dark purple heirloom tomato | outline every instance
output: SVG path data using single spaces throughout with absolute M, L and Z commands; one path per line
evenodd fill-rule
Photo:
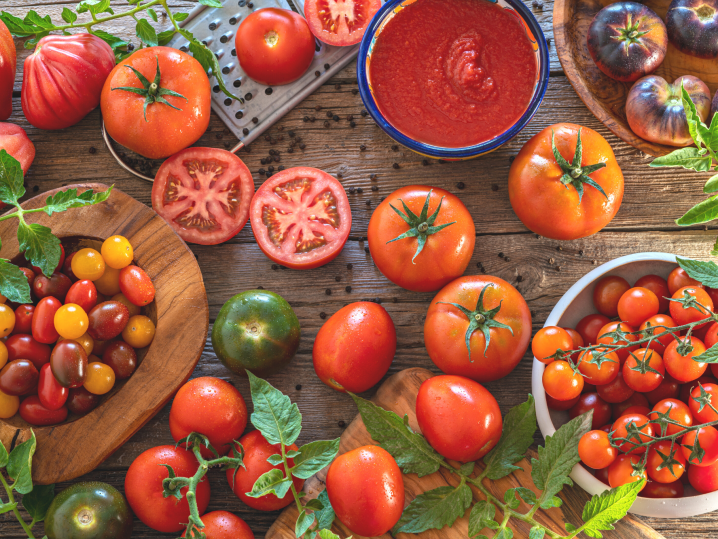
M 683 147 L 694 143 L 689 132 L 681 95 L 681 83 L 695 104 L 697 113 L 703 122 L 707 120 L 711 105 L 711 97 L 709 88 L 699 78 L 688 75 L 680 77 L 671 84 L 661 77 L 650 75 L 637 81 L 629 92 L 626 105 L 626 114 L 629 125 L 635 134 L 652 142 L 673 146 Z
M 626 82 L 632 82 L 655 71 L 665 58 L 668 40 L 665 25 L 659 16 L 647 6 L 634 2 L 618 2 L 604 8 L 596 14 L 588 30 L 587 40 L 589 53 L 600 70 L 613 79 Z
M 702 58 L 718 58 L 718 0 L 673 0 L 669 7 L 666 18 L 666 23 L 668 38 L 675 47 L 687 54 Z

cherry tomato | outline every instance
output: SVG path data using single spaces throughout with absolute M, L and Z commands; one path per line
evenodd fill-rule
M 563 401 L 555 399 L 546 393 L 545 397 L 546 397 L 547 406 L 552 410 L 563 411 L 569 410 L 575 406 L 579 402 L 581 395 L 578 396 L 573 399 Z
M 630 334 L 636 331 L 634 327 L 624 322 L 610 322 L 601 329 L 598 334 L 597 344 L 601 344 L 624 345 L 639 339 L 637 335 Z M 636 345 L 626 348 L 620 349 L 615 352 L 622 365 L 628 357 L 630 353 L 638 349 L 640 345 Z
M 687 427 L 693 425 L 693 419 L 688 406 L 684 403 L 676 399 L 665 399 L 654 406 L 653 411 L 648 415 L 649 419 L 655 420 L 661 415 L 667 413 L 669 418 Z M 664 434 L 658 423 L 653 423 L 653 430 L 657 436 L 672 435 L 682 431 L 684 429 L 677 425 L 669 424 Z
M 94 339 L 92 354 L 97 356 L 102 357 L 107 348 L 112 341 L 108 340 L 102 341 Z
M 84 384 L 87 376 L 88 362 L 87 356 L 82 346 L 78 343 L 71 340 L 59 342 L 52 351 L 50 363 L 54 377 L 63 387 L 70 388 L 78 387 Z
M 89 323 L 88 315 L 78 304 L 68 303 L 59 308 L 55 313 L 54 318 L 54 323 L 55 329 L 62 338 L 69 339 L 76 339 L 82 337 L 87 331 Z
M 58 340 L 59 334 L 54 327 L 54 317 L 56 312 L 62 307 L 62 303 L 53 296 L 48 296 L 39 301 L 34 311 L 32 325 L 32 335 L 35 340 L 41 343 L 48 344 L 53 343 Z
M 707 349 L 715 345 L 718 341 L 718 322 L 714 322 L 708 325 L 708 329 L 703 340 Z
M 119 285 L 122 292 L 129 301 L 138 306 L 144 306 L 150 303 L 154 299 L 155 293 L 155 288 L 150 278 L 142 268 L 134 265 L 130 265 L 120 270 L 119 279 Z
M 141 307 L 136 305 L 131 302 L 121 293 L 111 296 L 111 301 L 117 301 L 125 305 L 128 309 L 130 317 L 136 316 L 141 314 Z
M 15 312 L 9 305 L 0 304 L 0 338 L 8 336 L 13 331 L 15 324 L 16 319 Z
M 577 350 L 585 345 L 584 340 L 581 335 L 576 329 L 570 328 L 563 328 L 570 336 L 572 340 L 573 344 L 572 350 Z M 580 352 L 575 352 L 570 358 L 577 363 Z M 587 387 L 585 384 L 585 388 Z
M 20 396 L 34 389 L 37 385 L 39 376 L 39 372 L 33 363 L 26 359 L 17 359 L 7 363 L 0 371 L 0 391 L 8 395 Z
M 234 440 L 239 440 L 247 425 L 248 414 L 245 402 L 239 391 L 229 383 L 221 379 L 210 377 L 200 377 L 189 381 L 179 389 L 172 404 L 169 419 L 170 430 L 174 440 L 179 441 L 194 431 L 207 436 L 211 444 L 220 455 L 228 454 Z M 203 458 L 214 458 L 208 448 L 201 447 Z
M 680 388 L 680 392 L 678 398 L 681 401 L 689 405 L 690 405 L 691 396 L 691 392 L 700 384 L 704 385 L 714 383 L 718 383 L 716 379 L 712 374 L 707 372 L 703 375 L 697 379 L 683 384 Z
M 134 372 L 137 366 L 137 358 L 135 350 L 128 344 L 122 341 L 110 341 L 107 345 L 102 355 L 102 362 L 109 366 L 114 372 L 117 379 L 121 380 L 129 378 Z
M 642 393 L 633 392 L 628 398 L 621 402 L 613 404 L 612 409 L 612 416 L 614 421 L 626 414 L 629 409 L 640 409 L 648 410 L 648 412 L 641 415 L 646 415 L 651 409 L 648 401 Z
M 44 364 L 40 371 L 38 385 L 38 396 L 41 404 L 46 408 L 53 411 L 57 410 L 64 406 L 67 400 L 69 393 L 69 389 L 59 384 L 52 373 L 50 364 Z
M 681 440 L 682 450 L 685 457 L 691 465 L 702 467 L 712 465 L 718 461 L 718 430 L 711 426 L 706 426 L 690 432 L 685 435 Z M 691 458 L 697 437 L 699 446 L 704 452 L 702 459 L 695 456 Z
M 621 319 L 629 324 L 637 327 L 645 320 L 659 313 L 659 304 L 657 296 L 651 291 L 645 288 L 639 287 L 634 287 L 625 292 L 618 301 L 618 314 Z
M 124 236 L 118 235 L 113 235 L 105 240 L 101 247 L 101 254 L 105 262 L 107 267 L 113 268 L 118 270 L 128 266 L 132 262 L 134 255 L 133 249 L 129 241 Z
M 718 490 L 718 462 L 708 466 L 696 466 L 694 465 L 688 466 L 688 478 L 691 486 L 700 493 L 705 494 Z
M 108 365 L 98 362 L 90 362 L 87 368 L 87 374 L 83 386 L 91 393 L 98 395 L 103 395 L 107 393 L 114 387 L 115 381 L 115 374 L 112 368 Z
M 654 481 L 661 483 L 671 483 L 681 478 L 685 471 L 686 463 L 686 459 L 681 450 L 680 444 L 677 442 L 672 446 L 671 440 L 665 440 L 653 444 L 649 449 L 647 457 L 646 468 L 649 477 Z M 672 458 L 679 462 L 662 468 L 666 461 L 671 456 L 672 448 L 674 452 Z
M 154 324 L 149 317 L 142 315 L 131 316 L 122 332 L 122 336 L 126 343 L 135 348 L 143 348 L 149 345 L 154 338 L 156 329 Z
M 582 436 L 579 442 L 578 449 L 579 456 L 584 464 L 589 467 L 595 469 L 602 469 L 611 465 L 615 460 L 618 455 L 618 450 L 611 445 L 608 434 L 601 430 L 592 430 Z
M 8 351 L 8 358 L 10 362 L 16 359 L 28 359 L 35 365 L 38 370 L 45 364 L 50 361 L 51 347 L 45 344 L 39 342 L 29 335 L 11 335 L 5 343 Z
M 684 496 L 684 487 L 681 479 L 670 483 L 659 483 L 655 481 L 648 482 L 641 492 L 641 497 L 648 498 L 680 498 Z
M 9 395 L 1 391 L 0 392 L 0 419 L 8 419 L 15 415 L 19 409 L 20 403 L 19 397 L 14 395 Z
M 605 468 L 600 470 L 595 470 L 595 476 L 596 478 L 607 486 L 609 485 L 608 472 L 609 468 Z
M 600 314 L 592 314 L 586 316 L 577 324 L 576 329 L 583 339 L 584 345 L 588 346 L 596 344 L 600 330 L 611 321 L 609 318 Z
M 658 335 L 677 326 L 670 316 L 663 314 L 658 314 L 647 319 L 640 325 L 639 330 L 644 332 L 644 336 L 654 335 Z M 669 333 L 648 343 L 644 346 L 654 350 L 663 356 L 666 347 L 675 338 Z M 655 328 L 649 334 L 648 330 L 651 328 Z
M 112 339 L 120 335 L 126 326 L 129 320 L 129 310 L 122 304 L 115 301 L 106 301 L 95 306 L 90 312 L 88 316 L 89 320 L 88 332 L 93 339 L 103 341 Z
M 20 269 L 26 277 L 27 278 L 30 289 L 32 292 L 35 277 L 37 276 L 35 274 L 30 268 L 22 267 Z
M 658 387 L 651 391 L 644 393 L 651 405 L 654 405 L 665 399 L 674 399 L 678 397 L 680 392 L 680 384 L 672 377 L 666 372 L 663 379 Z
M 585 351 L 581 353 L 577 367 L 585 379 L 585 381 L 594 385 L 604 385 L 610 383 L 615 379 L 620 368 L 620 362 L 616 353 L 612 352 L 608 352 L 599 359 L 601 365 L 593 362 L 595 358 L 599 357 L 601 353 L 606 352 L 606 349 L 600 348 L 593 351 Z
M 79 387 L 69 389 L 69 394 L 67 402 L 67 406 L 70 412 L 79 415 L 85 415 L 97 407 L 100 401 L 100 396 L 91 393 L 81 386 Z
M 573 399 L 580 395 L 583 388 L 584 380 L 581 374 L 574 372 L 569 363 L 565 361 L 559 360 L 551 363 L 546 366 L 542 377 L 543 386 L 547 394 L 558 400 L 566 400 Z
M 89 334 L 85 333 L 81 337 L 73 339 L 66 339 L 62 338 L 59 340 L 72 340 L 76 342 L 82 346 L 88 356 L 92 353 L 94 346 L 94 341 Z
M 610 488 L 616 488 L 619 486 L 648 479 L 645 471 L 638 473 L 634 471 L 634 465 L 638 465 L 642 458 L 638 455 L 619 455 L 613 463 L 608 467 L 608 477 Z
M 595 392 L 581 394 L 578 401 L 569 411 L 569 417 L 573 419 L 593 409 L 592 424 L 592 428 L 595 429 L 607 423 L 611 420 L 611 405 L 605 401 Z
M 19 333 L 27 334 L 32 333 L 32 316 L 35 311 L 35 305 L 19 305 L 17 309 L 15 309 L 15 326 L 12 331 L 13 336 Z
M 638 414 L 624 415 L 614 422 L 612 426 L 613 438 L 628 438 L 628 426 L 632 424 L 640 431 L 640 443 L 648 442 L 654 434 L 653 426 L 645 415 Z M 622 453 L 641 455 L 646 451 L 646 447 L 636 447 L 637 441 L 635 437 L 631 437 L 631 441 L 615 442 Z
M 661 384 L 665 373 L 665 369 L 663 359 L 659 353 L 645 348 L 640 348 L 631 354 L 623 365 L 622 370 L 624 380 L 628 386 L 635 390 L 643 393 L 654 390 Z
M 68 277 L 62 273 L 56 272 L 49 278 L 41 274 L 36 276 L 33 282 L 32 289 L 35 296 L 39 299 L 50 296 L 57 298 L 60 302 L 64 302 L 72 283 Z
M 339 46 L 353 45 L 360 42 L 372 17 L 381 7 L 381 0 L 359 0 L 351 3 L 347 3 L 339 0 L 308 0 L 304 5 L 304 15 L 314 36 L 321 41 L 330 45 Z
M 67 407 L 63 406 L 56 410 L 50 410 L 43 406 L 37 395 L 31 395 L 22 401 L 19 408 L 19 413 L 22 419 L 34 426 L 46 426 L 61 423 L 67 419 L 68 411 Z
M 698 281 L 688 276 L 688 274 L 681 267 L 677 267 L 671 271 L 667 280 L 668 289 L 672 297 L 679 289 L 689 286 L 692 287 L 704 288 L 704 285 Z
M 393 457 L 385 450 L 377 446 L 369 445 L 349 451 L 337 457 L 330 466 L 326 479 L 326 489 L 331 505 L 340 521 L 354 534 L 369 537 L 381 536 L 387 532 L 399 521 L 404 507 L 405 491 L 401 472 Z
M 707 363 L 694 361 L 694 357 L 699 355 L 705 352 L 705 347 L 701 341 L 694 337 L 690 337 L 690 345 L 694 349 L 683 357 L 678 350 L 679 341 L 675 340 L 668 345 L 663 358 L 665 367 L 668 373 L 675 379 L 680 382 L 689 382 L 697 379 L 707 371 Z M 688 337 L 681 337 L 681 342 L 688 343 Z
M 470 379 L 458 376 L 445 375 L 434 377 L 424 381 L 419 388 L 416 404 L 416 416 L 422 433 L 433 448 L 443 456 L 449 459 L 467 462 L 478 460 L 491 450 L 499 441 L 503 426 L 501 412 L 497 402 L 491 393 L 478 383 Z
M 552 357 L 559 351 L 564 352 L 574 349 L 574 341 L 568 331 L 558 327 L 553 326 L 549 326 L 541 329 L 535 334 L 532 340 L 531 346 L 534 357 L 541 362 L 547 364 L 551 362 L 556 358 Z
M 596 390 L 601 398 L 610 403 L 620 403 L 631 397 L 634 392 L 626 383 L 620 370 L 614 380 L 608 384 L 596 387 Z
M 672 297 L 674 299 L 682 299 L 686 295 L 694 297 L 702 307 L 696 307 L 686 308 L 682 305 L 674 301 L 670 303 L 670 315 L 678 326 L 698 321 L 707 318 L 714 307 L 713 303 L 710 297 L 703 288 L 688 286 L 680 289 L 675 292 Z
M 648 406 L 633 405 L 623 411 L 622 415 L 628 415 L 637 414 L 649 416 L 647 415 L 652 411 Z
M 66 256 L 62 269 L 62 271 L 73 283 L 79 280 L 74 274 L 71 267 L 72 261 L 76 253 L 74 252 Z
M 718 420 L 718 414 L 710 406 L 701 404 L 698 400 L 702 395 L 701 386 L 707 394 L 710 403 L 714 408 L 718 409 L 718 383 L 707 383 L 700 386 L 696 386 L 691 393 L 689 401 L 689 406 L 691 413 L 697 424 L 710 423 Z
M 663 314 L 667 313 L 669 309 L 669 303 L 668 299 L 671 295 L 666 279 L 663 278 L 657 275 L 645 275 L 637 280 L 634 286 L 646 288 L 654 293 L 658 299 L 659 305 L 658 313 Z
M 0 341 L 0 370 L 6 364 L 8 360 L 9 354 L 7 347 L 4 342 Z
M 98 292 L 106 296 L 112 296 L 120 293 L 119 276 L 120 270 L 107 266 L 102 276 L 94 281 L 94 283 Z
M 618 317 L 618 305 L 621 297 L 631 288 L 628 282 L 624 278 L 617 276 L 606 276 L 596 283 L 593 294 L 593 301 L 596 308 L 600 313 L 610 318 Z
M 97 250 L 90 248 L 84 248 L 75 253 L 72 259 L 71 266 L 73 274 L 80 280 L 86 279 L 92 281 L 99 279 L 103 275 L 106 266 L 104 260 L 101 255 Z
M 155 530 L 166 533 L 177 532 L 186 527 L 190 511 L 186 496 L 187 486 L 179 490 L 183 497 L 179 500 L 173 496 L 167 497 L 163 496 L 163 480 L 169 476 L 169 471 L 164 465 L 169 465 L 178 477 L 192 477 L 200 466 L 193 454 L 187 450 L 168 445 L 148 449 L 138 456 L 130 466 L 125 477 L 124 489 L 127 500 L 136 516 L 146 525 Z M 202 515 L 206 510 L 210 496 L 210 488 L 207 475 L 197 485 L 196 498 L 199 514 Z
M 202 515 L 201 519 L 204 525 L 201 532 L 205 534 L 207 539 L 255 539 L 254 535 L 249 526 L 246 522 L 237 516 L 229 512 L 220 510 L 210 512 Z M 186 531 L 185 529 L 181 537 L 185 537 Z

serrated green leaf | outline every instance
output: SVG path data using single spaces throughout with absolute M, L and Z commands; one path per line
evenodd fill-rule
M 692 278 L 711 288 L 718 288 L 718 266 L 716 263 L 689 259 L 685 259 L 677 257 L 677 262 L 682 269 Z
M 31 264 L 40 268 L 45 276 L 50 277 L 58 265 L 61 256 L 60 241 L 57 237 L 52 234 L 51 229 L 37 223 L 27 224 L 23 221 L 19 221 L 17 234 L 20 250 Z
M 718 191 L 718 174 L 709 178 L 704 186 L 703 191 L 708 194 Z
M 120 49 L 126 47 L 129 43 L 129 42 L 121 38 L 104 31 L 100 29 L 92 28 L 91 31 L 92 34 L 100 38 L 110 45 L 114 52 L 116 52 Z
M 594 495 L 584 508 L 582 517 L 585 523 L 582 531 L 590 537 L 601 538 L 601 531 L 609 531 L 614 529 L 613 524 L 622 519 L 631 507 L 645 484 L 645 481 L 638 481 L 605 491 L 599 495 Z
M 0 503 L 0 514 L 3 514 L 14 510 L 17 506 L 17 502 L 9 503 Z
M 251 396 L 254 406 L 254 410 L 251 416 L 251 422 L 262 434 L 271 445 L 283 444 L 287 447 L 295 442 L 301 431 L 302 416 L 296 404 L 291 402 L 290 398 L 266 382 L 247 371 L 250 383 Z
M 559 497 L 555 496 L 552 498 L 548 499 L 543 502 L 542 503 L 542 508 L 544 509 L 557 508 L 562 506 L 563 502 Z
M 0 468 L 3 468 L 7 466 L 9 456 L 5 447 L 4 448 L 4 444 L 0 443 Z
M 420 494 L 405 508 L 400 519 L 393 529 L 391 533 L 419 533 L 431 529 L 441 529 L 446 526 L 452 526 L 457 519 L 463 516 L 472 503 L 472 491 L 465 483 L 461 483 L 458 487 L 454 488 L 449 486 L 441 487 Z
M 175 33 L 175 29 L 169 29 L 158 34 L 158 45 L 163 46 L 167 45 L 173 37 Z
M 703 363 L 714 364 L 718 363 L 718 342 L 701 354 L 692 357 L 692 359 L 697 362 Z
M 7 12 L 3 11 L 0 15 L 0 20 L 2 20 L 8 28 L 12 35 L 16 37 L 26 37 L 34 35 L 42 31 L 42 29 L 32 24 L 27 24 L 21 19 Z
M 312 499 L 307 502 L 304 507 L 309 510 L 316 511 L 321 511 L 324 507 L 322 503 L 317 499 Z
M 259 477 L 255 482 L 251 491 L 246 493 L 247 496 L 257 498 L 267 495 L 272 494 L 281 499 L 285 496 L 291 487 L 292 483 L 291 479 L 285 479 L 281 470 L 274 468 Z
M 31 9 L 26 15 L 24 19 L 24 22 L 29 25 L 33 25 L 44 30 L 53 30 L 57 27 L 52 23 L 50 16 L 41 17 L 38 13 Z
M 4 295 L 8 300 L 17 303 L 24 304 L 31 303 L 30 288 L 27 278 L 19 267 L 4 260 L 0 260 L 0 294 Z
M 187 19 L 189 15 L 188 13 L 184 13 L 181 12 L 177 13 L 173 13 L 172 16 L 175 21 L 180 22 L 181 22 Z
M 499 528 L 499 524 L 495 520 L 496 509 L 494 505 L 485 500 L 480 500 L 474 504 L 470 514 L 468 534 L 470 539 L 471 538 L 478 536 L 483 529 L 488 529 L 495 530 Z
M 103 13 L 107 13 L 114 14 L 110 6 L 110 0 L 98 0 L 94 1 L 87 0 L 83 0 L 77 5 L 76 11 L 79 13 L 89 12 L 95 15 Z
M 515 487 L 507 490 L 504 494 L 504 503 L 512 509 L 517 509 L 520 504 L 520 500 L 516 498 Z
M 94 192 L 91 190 L 87 190 L 79 194 L 75 188 L 59 192 L 54 195 L 46 197 L 46 205 L 42 210 L 49 215 L 65 211 L 72 208 L 94 205 L 106 201 L 109 197 L 113 189 L 113 185 L 106 190 L 99 192 Z
M 153 47 L 158 46 L 158 37 L 156 31 L 146 19 L 139 19 L 137 23 L 135 28 L 137 37 L 148 47 Z
M 327 491 L 323 490 L 319 495 L 317 499 L 322 504 L 323 508 L 314 512 L 316 519 L 317 519 L 318 529 L 330 529 L 335 519 L 335 513 L 329 500 Z
M 710 155 L 701 155 L 699 149 L 695 147 L 679 148 L 666 155 L 658 157 L 651 162 L 649 166 L 656 167 L 661 167 L 665 166 L 672 167 L 679 166 L 687 169 L 705 172 L 711 170 L 711 159 Z
M 0 200 L 7 204 L 18 204 L 18 200 L 25 194 L 24 182 L 21 164 L 4 149 L 0 149 Z
M 330 464 L 336 457 L 339 449 L 340 439 L 326 441 L 314 441 L 299 448 L 299 455 L 294 458 L 294 466 L 291 470 L 292 476 L 302 479 L 307 479 L 315 474 Z
M 468 462 L 464 464 L 459 468 L 459 473 L 462 475 L 466 476 L 470 476 L 474 471 L 476 465 L 475 462 Z
M 32 491 L 33 485 L 31 476 L 32 468 L 32 459 L 36 449 L 36 439 L 34 434 L 31 430 L 31 437 L 24 442 L 16 446 L 10 453 L 6 470 L 9 476 L 14 480 L 13 489 L 22 494 L 26 494 Z
M 55 484 L 48 485 L 35 485 L 30 493 L 23 495 L 22 501 L 22 505 L 32 518 L 34 522 L 40 522 L 44 520 L 48 510 L 54 498 Z
M 315 517 L 313 513 L 306 513 L 306 511 L 302 511 L 297 519 L 295 526 L 295 536 L 300 539 L 312 525 L 315 521 Z
M 545 530 L 543 527 L 536 525 L 538 526 L 533 526 L 530 530 L 528 539 L 543 539 L 545 535 Z
M 500 528 L 496 534 L 495 534 L 493 539 L 512 539 L 513 537 L 513 531 L 509 528 Z
M 574 533 L 577 529 L 575 526 L 570 523 L 565 523 L 564 525 L 566 530 L 570 533 Z
M 428 443 L 424 437 L 409 428 L 407 416 L 403 419 L 393 412 L 385 410 L 371 402 L 350 393 L 358 408 L 365 426 L 372 437 L 380 446 L 392 455 L 403 472 L 408 474 L 415 473 L 420 477 L 436 472 L 445 461 Z
M 320 529 L 318 533 L 318 536 L 322 539 L 340 539 L 340 537 L 328 529 Z M 350 539 L 353 537 L 351 536 L 346 539 Z
M 492 480 L 497 480 L 508 475 L 519 468 L 515 464 L 524 458 L 526 452 L 533 442 L 533 437 L 537 427 L 536 419 L 535 402 L 533 396 L 530 394 L 527 401 L 511 409 L 504 419 L 502 436 L 499 442 L 482 460 L 486 466 L 483 475 Z
M 221 8 L 223 3 L 219 0 L 198 0 L 199 3 L 206 6 L 210 7 Z
M 519 501 L 516 496 L 520 497 L 523 501 L 530 505 L 535 505 L 537 501 L 535 493 L 527 488 L 523 487 L 515 487 L 507 490 L 506 494 L 511 493 L 509 498 L 516 501 L 516 507 L 518 507 Z
M 64 21 L 70 24 L 74 23 L 77 19 L 77 14 L 73 11 L 67 8 L 68 7 L 63 7 L 62 13 L 61 16 Z
M 718 218 L 718 195 L 715 195 L 697 204 L 690 209 L 681 217 L 674 222 L 681 226 L 686 226 L 708 222 Z
M 283 463 L 283 459 L 281 455 L 277 454 L 274 454 L 267 458 L 267 462 L 274 466 L 276 466 L 282 463 Z
M 158 22 L 158 17 L 154 9 L 150 8 L 149 8 L 145 11 L 149 14 L 151 19 L 156 23 Z

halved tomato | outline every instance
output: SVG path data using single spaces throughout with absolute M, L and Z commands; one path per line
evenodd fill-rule
M 353 45 L 361 41 L 367 27 L 372 18 L 381 7 L 381 0 L 306 0 L 304 10 L 305 17 L 313 34 L 321 41 L 330 45 L 341 46 Z
M 318 169 L 306 167 L 295 167 L 276 173 L 258 189 L 252 201 L 250 211 L 252 229 L 262 251 L 275 262 L 294 269 L 310 269 L 326 264 L 339 254 L 347 240 L 351 227 L 351 209 L 344 189 L 338 180 Z
M 213 245 L 227 241 L 238 233 L 248 220 L 250 203 L 254 192 L 254 184 L 250 171 L 242 161 L 231 152 L 213 148 L 191 147 L 179 152 L 166 160 L 157 173 L 152 190 L 152 207 L 185 241 L 198 244 Z

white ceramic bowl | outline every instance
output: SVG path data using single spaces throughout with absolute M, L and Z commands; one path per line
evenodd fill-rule
M 545 326 L 573 327 L 585 316 L 596 312 L 593 302 L 593 293 L 596 282 L 605 275 L 615 275 L 623 277 L 631 284 L 643 275 L 656 274 L 665 278 L 676 266 L 676 258 L 673 254 L 648 252 L 629 255 L 615 259 L 593 270 L 577 281 L 563 296 L 552 310 L 546 321 Z M 661 518 L 676 518 L 691 517 L 713 511 L 718 509 L 718 491 L 706 495 L 700 494 L 687 485 L 685 497 L 677 499 L 655 499 L 639 497 L 631 508 L 631 512 L 640 515 Z M 567 411 L 548 410 L 542 379 L 545 365 L 534 358 L 532 377 L 532 389 L 535 397 L 538 425 L 544 437 L 553 435 L 558 428 L 569 420 Z M 599 494 L 608 488 L 581 465 L 577 463 L 570 475 L 574 482 L 592 495 Z

